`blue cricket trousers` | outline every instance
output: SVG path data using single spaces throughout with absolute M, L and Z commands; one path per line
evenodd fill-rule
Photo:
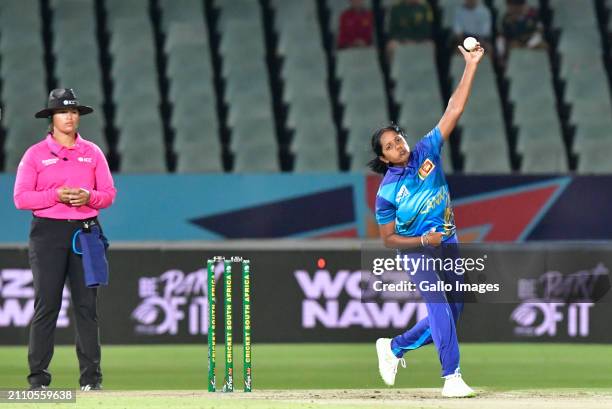
M 416 349 L 433 342 L 437 349 L 442 369 L 442 376 L 446 376 L 459 371 L 459 362 L 460 358 L 458 342 L 456 331 L 456 323 L 463 309 L 463 297 L 461 293 L 456 291 L 456 282 L 463 283 L 463 275 L 459 275 L 452 271 L 436 271 L 432 269 L 426 269 L 420 268 L 414 275 L 410 275 L 410 280 L 416 285 L 417 289 L 426 284 L 435 285 L 436 282 L 441 281 L 452 285 L 453 291 L 419 291 L 426 304 L 429 315 L 404 333 L 393 338 L 391 345 L 393 353 L 399 358 L 403 356 L 405 352 Z M 454 236 L 443 243 L 441 247 L 428 249 L 423 253 L 427 259 L 438 257 L 443 259 L 459 257 L 456 237 Z M 411 253 L 411 257 L 421 257 L 421 253 L 417 254 Z

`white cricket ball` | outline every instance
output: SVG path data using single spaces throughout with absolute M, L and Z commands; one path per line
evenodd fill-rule
M 477 44 L 477 40 L 473 37 L 466 37 L 463 43 L 464 48 L 468 51 L 472 51 L 476 46 Z

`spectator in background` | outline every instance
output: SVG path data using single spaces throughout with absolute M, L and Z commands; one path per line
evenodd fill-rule
M 395 50 L 400 44 L 428 41 L 431 41 L 433 16 L 431 9 L 428 4 L 421 0 L 404 0 L 392 7 L 389 13 L 389 40 L 387 44 L 387 55 L 390 61 Z
M 502 21 L 502 36 L 498 37 L 497 44 L 498 53 L 505 61 L 509 49 L 517 47 L 524 48 L 546 48 L 546 44 L 543 38 L 543 27 L 539 19 L 538 12 L 535 8 L 529 6 L 525 0 L 507 0 L 507 10 Z
M 475 37 L 485 49 L 489 49 L 492 35 L 492 20 L 490 10 L 478 0 L 464 0 L 463 6 L 457 7 L 455 13 L 453 30 L 457 43 L 462 44 L 464 38 L 469 37 Z
M 339 22 L 338 41 L 337 45 L 338 49 L 342 49 L 356 47 L 366 47 L 372 45 L 373 29 L 373 16 L 371 10 L 367 9 L 364 4 L 364 0 L 349 0 L 350 7 L 341 14 Z

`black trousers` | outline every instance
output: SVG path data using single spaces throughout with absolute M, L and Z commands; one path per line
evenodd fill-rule
M 35 310 L 30 329 L 28 361 L 30 370 L 28 381 L 31 385 L 50 385 L 51 375 L 48 369 L 54 350 L 54 336 L 62 299 L 62 292 L 67 277 L 68 279 L 76 328 L 76 349 L 80 370 L 80 385 L 102 382 L 102 375 L 100 367 L 101 352 L 100 348 L 97 309 L 97 288 L 86 288 L 81 257 L 72 252 L 72 239 L 74 232 L 83 226 L 78 222 L 40 218 L 34 217 L 31 227 L 29 246 L 29 260 L 32 271 L 35 294 Z

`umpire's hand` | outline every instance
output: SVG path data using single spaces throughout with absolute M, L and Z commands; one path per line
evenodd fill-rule
M 90 194 L 86 189 L 72 188 L 64 186 L 56 190 L 57 192 L 58 200 L 63 203 L 67 204 L 74 207 L 77 207 L 85 205 L 89 202 Z
M 77 207 L 85 205 L 89 202 L 90 197 L 90 193 L 87 190 L 83 189 L 71 189 L 70 201 L 70 205 L 74 207 Z
M 70 204 L 71 195 L 72 189 L 68 187 L 64 186 L 61 186 L 63 187 L 57 189 L 57 197 L 59 201 L 66 204 Z

